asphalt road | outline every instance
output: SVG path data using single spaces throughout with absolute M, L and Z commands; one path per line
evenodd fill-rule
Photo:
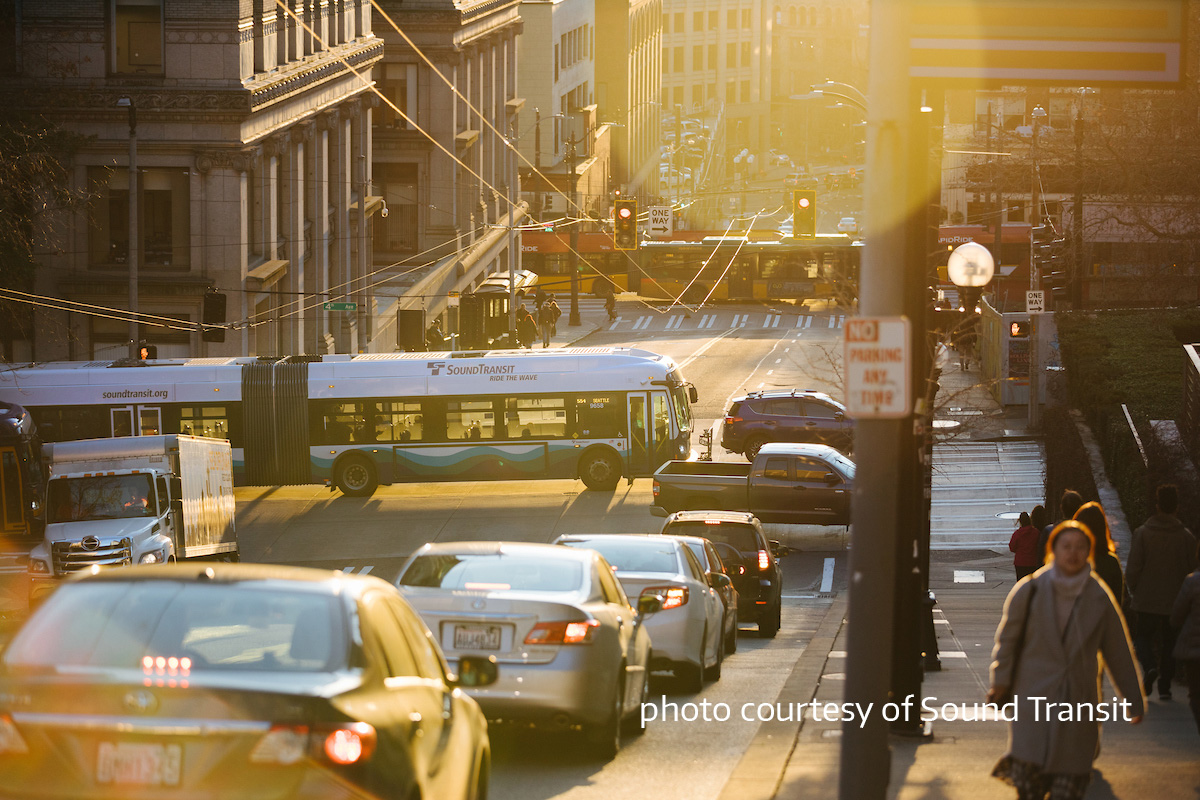
M 381 488 L 370 498 L 350 498 L 318 486 L 238 488 L 238 526 L 244 559 L 331 568 L 395 579 L 405 557 L 425 542 L 480 539 L 548 542 L 567 532 L 657 532 L 662 522 L 649 514 L 651 481 L 643 478 L 609 492 L 589 492 L 577 481 L 493 482 L 395 485 Z M 495 730 L 492 797 L 528 800 L 551 798 L 717 797 L 757 729 L 758 703 L 772 703 L 830 602 L 828 592 L 844 586 L 845 553 L 794 553 L 785 558 L 783 627 L 775 640 L 760 639 L 752 627 L 742 630 L 738 653 L 727 658 L 722 679 L 695 695 L 681 693 L 669 673 L 653 677 L 652 698 L 679 705 L 681 717 L 704 701 L 728 705 L 729 719 L 660 721 L 651 721 L 644 736 L 626 738 L 622 752 L 609 764 L 592 759 L 579 737 L 530 731 Z M 792 388 L 834 390 L 840 381 L 835 367 L 841 332 L 830 309 L 743 307 L 721 307 L 721 326 L 695 328 L 705 310 L 669 324 L 672 315 L 683 316 L 682 308 L 660 312 L 640 304 L 623 303 L 627 324 L 603 328 L 578 344 L 638 346 L 672 356 L 699 390 L 697 421 L 705 427 L 721 417 L 730 397 L 751 389 Z M 635 314 L 653 318 L 634 332 Z

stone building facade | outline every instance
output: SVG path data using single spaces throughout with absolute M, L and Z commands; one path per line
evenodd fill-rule
M 380 205 L 370 194 L 372 98 L 369 71 L 383 57 L 383 42 L 373 34 L 369 0 L 290 0 L 287 13 L 272 0 L 231 0 L 222 3 L 182 0 L 47 0 L 17 5 L 16 25 L 5 33 L 15 51 L 0 73 L 0 102 L 17 111 L 35 114 L 92 138 L 70 166 L 76 185 L 92 191 L 88 213 L 54 223 L 55 244 L 37 274 L 36 293 L 111 308 L 128 308 L 130 246 L 129 201 L 130 104 L 136 112 L 137 238 L 131 251 L 138 266 L 142 342 L 157 345 L 159 356 L 277 355 L 358 350 L 369 337 L 370 214 Z M 104 359 L 124 356 L 129 342 L 128 323 L 75 306 L 76 310 L 36 309 L 31 359 Z M 202 342 L 199 329 L 203 295 L 212 288 L 227 296 L 225 342 Z M 358 312 L 323 311 L 327 301 L 358 302 Z

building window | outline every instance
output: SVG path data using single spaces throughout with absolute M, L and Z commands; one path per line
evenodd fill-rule
M 673 71 L 681 74 L 684 70 L 684 49 L 682 46 L 674 47 L 673 62 Z
M 665 13 L 663 15 L 662 23 L 663 33 L 665 34 L 670 32 L 670 15 Z
M 418 173 L 416 164 L 394 163 L 375 163 L 374 168 L 375 183 L 384 199 L 389 212 L 387 218 L 377 217 L 374 221 L 374 247 L 376 255 L 383 254 L 390 261 L 396 254 L 411 254 L 418 250 Z
M 401 113 L 397 113 L 387 102 L 379 108 L 373 119 L 385 127 L 406 130 L 414 129 L 405 119 L 406 117 L 414 122 L 419 122 L 417 114 L 417 64 L 385 64 L 383 68 L 383 79 L 379 90 Z
M 708 12 L 708 25 L 709 29 L 714 31 L 718 29 L 718 12 L 714 10 Z
M 742 103 L 747 103 L 751 102 L 751 97 L 750 80 L 744 80 L 741 82 L 740 99 Z
M 750 9 L 743 9 L 741 13 L 742 24 L 741 27 L 745 29 L 751 28 L 751 21 L 752 13 Z
M 741 45 L 741 66 L 746 67 L 751 65 L 751 46 L 749 42 L 743 42 Z
M 738 28 L 738 12 L 734 8 L 727 11 L 727 29 L 732 30 Z
M 703 70 L 703 59 L 704 49 L 702 45 L 695 45 L 693 48 L 693 70 Z
M 161 74 L 163 70 L 163 0 L 113 0 L 112 12 L 113 28 L 111 40 L 111 68 L 113 73 L 132 73 Z
M 139 269 L 186 268 L 190 262 L 189 234 L 190 210 L 188 176 L 187 170 L 148 169 L 140 171 L 138 207 L 139 215 Z M 90 167 L 87 172 L 94 199 L 91 208 L 90 243 L 89 250 L 91 265 L 95 267 L 111 267 L 127 264 L 129 249 L 129 219 L 128 170 Z
M 727 69 L 733 69 L 737 67 L 737 45 L 734 43 L 728 43 L 726 53 L 726 65 Z
M 677 34 L 681 34 L 685 32 L 684 21 L 684 12 L 678 12 L 675 14 L 674 27 L 674 32 Z M 665 28 L 663 33 L 666 33 Z
M 716 44 L 708 44 L 708 67 L 711 71 L 717 69 L 718 52 Z
M 704 14 L 701 10 L 693 13 L 693 31 L 702 31 L 704 28 Z

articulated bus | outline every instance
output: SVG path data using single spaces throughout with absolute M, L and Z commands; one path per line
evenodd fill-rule
M 664 461 L 689 456 L 694 392 L 671 359 L 639 349 L 599 347 L 555 350 L 305 356 L 279 359 L 211 358 L 127 362 L 60 362 L 19 366 L 0 375 L 0 400 L 18 400 L 28 408 L 46 441 L 182 433 L 229 439 L 233 449 L 235 482 L 254 486 L 331 482 L 349 496 L 370 496 L 378 485 L 402 482 L 580 477 L 589 489 L 612 490 L 620 479 L 651 475 Z
M 580 234 L 579 247 L 582 290 L 597 293 L 605 283 L 620 291 L 634 291 L 644 298 L 696 302 L 704 300 L 794 300 L 827 299 L 848 305 L 856 296 L 862 243 L 842 234 L 819 234 L 814 240 L 792 239 L 771 231 L 755 231 L 743 236 L 725 236 L 715 231 L 682 231 L 674 241 L 644 241 L 636 251 L 616 251 L 608 234 Z M 539 275 L 539 284 L 550 291 L 561 292 L 569 289 L 569 252 L 564 234 L 526 231 L 523 235 L 523 265 Z

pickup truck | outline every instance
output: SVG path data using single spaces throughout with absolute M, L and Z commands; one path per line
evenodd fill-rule
M 849 525 L 855 466 L 849 458 L 828 445 L 793 443 L 772 443 L 763 446 L 752 463 L 683 461 L 667 461 L 654 473 L 652 514 L 663 517 L 680 510 L 713 510 L 748 511 L 764 522 L 835 525 Z

